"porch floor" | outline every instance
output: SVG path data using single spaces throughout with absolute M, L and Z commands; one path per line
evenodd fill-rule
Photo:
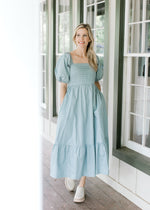
M 89 210 L 87 209 L 96 210 L 139 210 L 141 209 L 127 199 L 97 177 L 92 178 L 86 177 L 85 191 L 86 195 L 86 199 L 84 203 L 74 203 L 73 200 L 74 196 L 74 192 L 68 192 L 65 187 L 64 182 L 64 178 L 56 179 L 56 180 L 49 175 L 50 165 L 50 157 L 52 146 L 52 144 L 48 141 L 44 139 L 42 140 L 43 150 L 42 155 L 43 165 L 42 163 L 43 171 L 43 210 L 48 210 L 52 209 L 57 210 L 57 209 L 72 210 L 84 209 Z M 78 185 L 78 181 L 76 179 L 76 186 Z

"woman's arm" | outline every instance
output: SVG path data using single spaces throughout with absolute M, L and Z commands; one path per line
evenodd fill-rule
M 63 100 L 67 90 L 67 83 L 62 83 L 61 81 L 60 86 L 60 102 L 62 105 Z
M 98 88 L 101 92 L 101 87 L 98 81 L 96 81 L 95 84 Z

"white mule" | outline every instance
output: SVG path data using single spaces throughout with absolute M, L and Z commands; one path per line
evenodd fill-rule
M 72 201 L 77 202 L 84 202 L 85 198 L 85 191 L 84 187 L 78 186 L 77 185 L 76 194 L 75 192 L 74 200 Z
M 68 177 L 65 177 L 65 185 L 67 190 L 70 191 L 74 191 L 75 189 L 75 181 L 72 179 Z

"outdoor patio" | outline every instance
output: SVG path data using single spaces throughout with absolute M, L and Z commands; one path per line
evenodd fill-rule
M 52 147 L 52 144 L 48 141 L 44 139 L 43 140 L 43 194 L 43 210 L 57 209 L 72 210 L 72 209 L 76 210 L 81 209 L 104 210 L 141 210 L 136 205 L 131 202 L 108 185 L 96 177 L 92 178 L 87 178 L 85 187 L 86 199 L 84 203 L 75 203 L 73 202 L 74 192 L 68 192 L 65 187 L 64 182 L 64 178 L 56 179 L 56 180 L 49 175 L 50 165 L 50 155 Z M 77 180 L 76 183 L 76 187 L 78 183 L 78 181 Z

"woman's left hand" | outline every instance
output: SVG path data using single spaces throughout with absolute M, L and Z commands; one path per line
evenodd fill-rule
M 100 91 L 101 91 L 101 87 L 98 81 L 96 81 L 95 84 Z

